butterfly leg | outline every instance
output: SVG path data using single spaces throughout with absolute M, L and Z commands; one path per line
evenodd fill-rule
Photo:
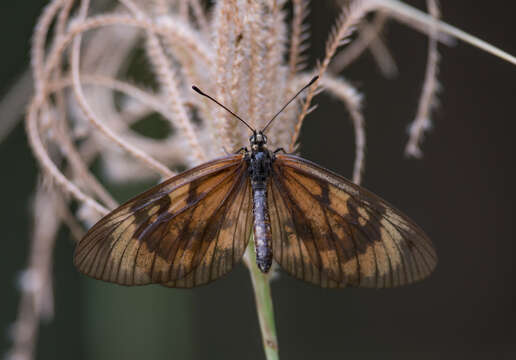
M 235 154 L 242 153 L 248 153 L 248 151 L 247 147 L 243 147 L 239 149 L 235 152 Z
M 287 153 L 284 148 L 281 147 L 277 149 L 273 152 L 275 154 L 281 152 L 285 153 L 283 154 L 287 154 Z

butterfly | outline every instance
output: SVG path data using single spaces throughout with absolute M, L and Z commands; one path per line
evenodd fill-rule
M 427 277 L 436 266 L 437 258 L 433 245 L 423 230 L 405 215 L 374 194 L 342 177 L 309 161 L 279 149 L 275 151 L 268 150 L 265 131 L 280 112 L 298 95 L 316 81 L 316 77 L 302 89 L 258 132 L 232 111 L 194 86 L 194 90 L 212 100 L 236 117 L 251 129 L 250 149 L 243 148 L 234 154 L 210 161 L 171 178 L 130 200 L 99 220 L 77 245 L 74 254 L 74 263 L 80 272 L 94 278 L 123 285 L 160 284 L 169 287 L 188 288 L 208 283 L 228 273 L 242 258 L 253 232 L 257 266 L 264 274 L 270 270 L 273 260 L 285 271 L 296 278 L 318 286 L 333 288 L 351 287 L 388 288 L 412 283 Z

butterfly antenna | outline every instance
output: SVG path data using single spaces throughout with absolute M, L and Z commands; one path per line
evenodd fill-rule
M 231 114 L 242 122 L 254 133 L 255 131 L 247 122 L 228 108 L 215 99 L 209 95 L 200 90 L 196 85 L 192 86 L 192 89 L 201 95 L 205 96 L 206 97 L 214 102 L 223 108 Z
M 320 76 L 317 76 L 313 77 L 307 85 L 306 85 L 300 90 L 283 106 L 266 125 L 263 129 L 262 132 L 265 132 L 266 130 L 272 122 L 288 105 L 301 93 L 307 88 L 311 86 L 319 77 Z

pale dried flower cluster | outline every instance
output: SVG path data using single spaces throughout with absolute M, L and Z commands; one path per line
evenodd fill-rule
M 271 148 L 283 147 L 288 151 L 295 151 L 303 119 L 312 110 L 311 100 L 321 88 L 345 104 L 354 127 L 356 150 L 353 180 L 358 183 L 364 166 L 365 136 L 360 95 L 339 73 L 365 50 L 370 49 L 386 75 L 395 74 L 396 67 L 387 49 L 378 36 L 388 17 L 397 17 L 430 35 L 428 66 L 418 114 L 411 127 L 407 153 L 419 157 L 421 139 L 429 124 L 429 115 L 438 85 L 436 79 L 438 60 L 437 41 L 447 39 L 433 27 L 395 10 L 397 1 L 378 0 L 344 1 L 342 13 L 329 37 L 325 55 L 316 69 L 307 70 L 304 65 L 308 34 L 306 19 L 310 4 L 308 0 L 233 0 L 217 1 L 209 7 L 202 0 L 120 0 L 108 11 L 96 12 L 88 0 L 52 0 L 44 10 L 35 29 L 31 53 L 34 93 L 26 114 L 26 128 L 30 144 L 41 168 L 41 180 L 35 194 L 33 244 L 28 268 L 19 279 L 22 297 L 18 320 L 12 328 L 14 346 L 10 353 L 11 359 L 33 359 L 37 327 L 41 318 L 52 316 L 52 252 L 57 231 L 61 223 L 66 224 L 78 240 L 85 229 L 118 203 L 91 171 L 93 160 L 101 163 L 103 181 L 124 183 L 136 180 L 166 178 L 175 175 L 174 169 L 188 168 L 248 145 L 249 130 L 221 108 L 190 90 L 195 83 L 247 120 L 258 129 L 300 88 L 316 73 L 321 79 L 307 91 L 305 98 L 287 108 L 273 124 L 267 134 Z M 134 124 L 156 115 L 160 116 L 170 129 L 160 140 L 134 130 Z M 153 79 L 144 83 L 132 79 L 128 69 L 137 50 L 145 54 Z M 434 17 L 440 16 L 436 2 L 428 0 L 429 12 Z M 356 29 L 358 33 L 355 41 L 342 48 Z M 78 203 L 78 210 L 72 213 L 69 204 Z M 363 17 L 370 12 L 375 13 L 369 22 Z M 291 21 L 285 21 L 292 10 Z

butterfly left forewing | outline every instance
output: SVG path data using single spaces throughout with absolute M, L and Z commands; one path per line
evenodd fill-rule
M 154 283 L 180 287 L 190 287 L 206 283 L 228 272 L 241 257 L 247 244 L 251 227 L 249 219 L 251 212 L 247 166 L 242 155 L 233 155 L 201 165 L 169 180 L 136 197 L 107 215 L 91 228 L 75 249 L 74 262 L 80 271 L 91 277 L 124 285 L 139 285 Z
M 286 271 L 299 278 L 324 287 L 342 287 L 349 286 L 372 287 L 393 287 L 418 281 L 429 275 L 435 266 L 437 259 L 433 246 L 422 230 L 407 217 L 384 201 L 366 190 L 353 184 L 344 178 L 301 158 L 289 155 L 277 155 L 273 168 L 269 201 L 271 207 L 282 220 L 273 227 L 273 251 L 276 260 Z M 293 267 L 296 246 L 300 255 L 304 249 L 308 257 L 297 257 L 298 261 L 302 261 L 304 266 Z M 301 270 L 312 269 L 310 273 Z
M 212 202 L 218 205 L 217 209 L 207 223 L 198 227 L 201 231 L 197 234 L 191 235 L 200 238 L 200 247 L 194 270 L 189 272 L 184 276 L 161 284 L 168 287 L 191 287 L 207 283 L 218 278 L 231 270 L 236 262 L 240 260 L 246 249 L 251 232 L 252 224 L 252 212 L 251 187 L 247 176 L 241 176 L 239 182 L 235 184 L 236 189 L 228 193 L 226 197 L 218 202 Z

